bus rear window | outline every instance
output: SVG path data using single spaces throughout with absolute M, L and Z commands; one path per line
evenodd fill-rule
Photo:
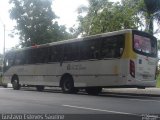
M 156 56 L 157 50 L 156 45 L 156 41 L 153 40 L 149 37 L 142 36 L 134 34 L 134 42 L 133 40 L 134 45 L 132 46 L 134 46 L 134 50 L 140 54 L 141 54 L 152 56 Z

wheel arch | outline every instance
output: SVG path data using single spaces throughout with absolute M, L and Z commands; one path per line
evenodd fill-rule
M 17 74 L 13 74 L 11 79 L 11 83 L 13 83 L 14 78 L 17 78 L 19 83 L 19 79 Z
M 63 81 L 64 81 L 66 77 L 70 77 L 73 83 L 74 83 L 74 81 L 73 76 L 69 73 L 65 73 L 65 75 L 64 73 L 60 79 L 59 87 L 60 86 L 61 88 Z

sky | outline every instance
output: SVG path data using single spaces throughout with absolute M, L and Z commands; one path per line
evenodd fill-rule
M 88 4 L 87 0 L 53 0 L 53 4 L 52 6 L 53 10 L 58 17 L 59 15 L 58 23 L 62 25 L 66 25 L 67 28 L 72 27 L 75 23 L 76 25 L 77 15 L 77 8 L 81 5 L 88 5 Z M 7 50 L 13 47 L 19 43 L 19 39 L 18 36 L 16 36 L 13 38 L 9 37 L 8 34 L 10 34 L 16 24 L 16 22 L 10 19 L 9 14 L 9 10 L 11 7 L 11 6 L 8 2 L 10 1 L 8 0 L 0 0 L 0 53 L 3 53 L 4 35 L 4 24 L 6 29 L 5 32 L 5 50 Z M 110 0 L 113 1 L 120 1 L 118 0 Z
M 76 25 L 77 15 L 77 8 L 81 5 L 86 5 L 87 7 L 88 3 L 87 0 L 53 0 L 53 4 L 52 6 L 53 10 L 58 17 L 59 15 L 58 23 L 62 25 L 66 25 L 67 28 L 72 27 L 75 23 Z M 0 53 L 3 53 L 4 35 L 4 24 L 5 26 L 5 46 L 6 50 L 11 49 L 9 48 L 13 47 L 19 43 L 19 39 L 18 36 L 16 36 L 13 38 L 9 37 L 8 34 L 10 34 L 16 24 L 16 22 L 10 19 L 9 14 L 9 10 L 11 7 L 11 6 L 8 2 L 10 1 L 8 0 L 0 0 Z M 115 2 L 121 0 L 109 0 Z
M 87 7 L 88 3 L 87 0 L 55 0 L 53 3 L 53 7 L 52 5 L 53 10 L 57 16 L 61 17 L 60 18 L 58 22 L 61 24 L 66 25 L 66 27 L 72 27 L 75 22 L 76 22 L 77 18 L 77 8 L 81 5 L 86 5 Z
M 68 28 L 73 26 L 76 22 L 77 14 L 76 9 L 81 5 L 88 5 L 88 4 L 87 0 L 54 0 L 52 6 L 53 10 L 58 17 L 61 17 L 58 19 L 58 23 L 62 25 L 66 25 Z M 10 34 L 16 24 L 16 22 L 10 19 L 9 14 L 9 10 L 11 7 L 11 6 L 8 2 L 10 1 L 8 0 L 0 0 L 0 53 L 3 53 L 4 37 L 4 24 L 5 26 L 5 49 L 7 50 L 13 47 L 19 43 L 19 39 L 18 36 L 16 36 L 13 38 L 9 37 L 8 34 Z
M 10 47 L 11 47 L 18 43 L 18 41 L 13 39 L 16 39 L 17 38 L 12 39 L 14 38 L 11 38 L 7 35 L 12 32 L 10 31 L 12 30 L 14 25 L 15 25 L 15 22 L 11 20 L 10 19 L 9 14 L 8 10 L 9 12 L 9 5 L 8 1 L 10 0 L 0 0 L 0 53 L 3 53 L 3 49 L 4 33 L 4 23 L 5 25 L 5 29 L 6 27 L 5 31 L 6 35 L 5 33 L 6 43 L 7 48 Z

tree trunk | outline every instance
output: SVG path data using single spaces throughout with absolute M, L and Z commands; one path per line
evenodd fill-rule
M 154 30 L 153 22 L 153 18 L 154 17 L 150 16 L 149 21 L 149 28 L 148 32 L 152 35 L 153 35 L 153 28 Z
M 153 34 L 153 17 L 149 14 L 148 14 L 145 19 L 146 19 L 146 26 L 145 31 L 151 34 L 152 36 Z

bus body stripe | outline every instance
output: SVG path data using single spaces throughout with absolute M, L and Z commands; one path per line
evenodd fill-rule
M 119 74 L 72 74 L 72 76 L 96 76 L 94 77 L 103 76 L 119 76 Z M 20 76 L 44 76 L 42 77 L 49 76 L 54 76 L 58 77 L 63 75 L 17 75 Z M 10 77 L 13 75 L 4 75 Z
M 122 56 L 122 60 L 123 58 L 126 59 L 136 59 L 137 57 L 136 53 L 133 51 L 132 40 L 132 33 L 126 33 L 125 36 L 125 46 L 124 50 L 125 48 L 123 55 Z

